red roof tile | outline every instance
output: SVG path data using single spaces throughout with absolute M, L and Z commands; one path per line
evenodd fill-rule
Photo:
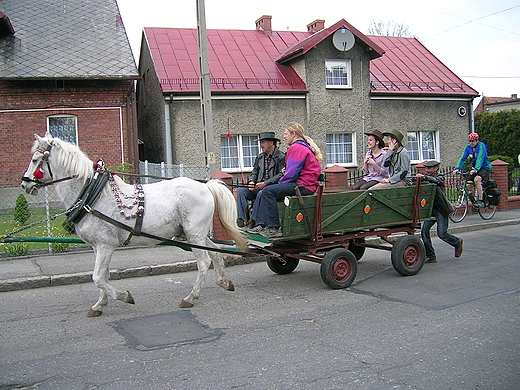
M 385 55 L 370 62 L 371 81 L 371 92 L 377 94 L 401 94 L 458 95 L 478 96 L 478 92 L 466 84 L 439 60 L 415 38 L 375 36 L 370 36 L 371 39 L 385 50 Z
M 408 38 L 369 36 L 364 35 L 342 19 L 332 26 L 314 33 L 306 32 L 275 31 L 271 32 L 252 30 L 207 30 L 211 87 L 212 91 L 227 92 L 306 92 L 306 85 L 289 64 L 291 60 L 304 54 L 342 27 L 349 29 L 356 37 L 359 44 L 371 49 L 371 93 L 376 94 L 400 94 L 459 95 L 478 96 L 477 92 L 466 84 L 452 72 L 415 38 Z M 197 33 L 196 29 L 152 28 L 145 28 L 144 31 L 163 92 L 199 92 Z
M 273 60 L 282 51 L 312 34 L 307 32 L 274 32 L 267 34 L 262 31 L 251 30 L 207 30 L 212 91 L 241 91 L 245 92 L 272 91 L 284 92 L 295 91 L 306 91 L 306 85 L 292 68 L 277 63 Z M 198 51 L 196 37 L 196 29 L 144 28 L 145 33 L 158 77 L 164 92 L 199 92 L 198 67 Z M 175 53 L 176 61 L 172 62 L 171 53 Z M 178 67 L 172 65 L 179 63 Z

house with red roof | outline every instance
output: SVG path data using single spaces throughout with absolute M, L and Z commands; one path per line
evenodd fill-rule
M 520 109 L 520 100 L 516 94 L 512 94 L 510 98 L 504 97 L 493 97 L 483 96 L 476 108 L 474 112 L 476 113 L 493 112 L 505 110 L 516 109 Z
M 327 157 L 323 166 L 361 167 L 366 148 L 366 133 L 376 129 L 383 131 L 395 129 L 408 134 L 408 147 L 414 164 L 429 159 L 437 159 L 448 165 L 455 163 L 472 127 L 473 99 L 479 94 L 451 71 L 415 38 L 402 38 L 365 35 L 343 19 L 326 28 L 323 19 L 310 22 L 305 32 L 271 30 L 271 15 L 258 18 L 255 30 L 207 30 L 214 136 L 214 149 L 217 153 L 219 169 L 231 173 L 246 172 L 252 168 L 254 158 L 259 152 L 257 134 L 264 131 L 274 131 L 281 140 L 286 124 L 293 121 L 301 123 Z M 197 30 L 176 28 L 145 28 L 143 32 L 139 66 L 140 80 L 137 88 L 139 140 L 143 141 L 140 159 L 177 164 L 204 165 L 206 160 L 199 93 Z
M 107 165 L 126 163 L 138 165 L 137 128 L 137 117 L 135 97 L 135 81 L 138 77 L 137 69 L 120 15 L 116 0 L 72 0 L 65 2 L 42 0 L 1 0 L 0 5 L 0 143 L 9 149 L 0 154 L 0 187 L 19 187 L 21 177 L 28 164 L 35 133 L 42 136 L 48 131 L 54 136 L 76 144 L 92 159 L 103 158 Z

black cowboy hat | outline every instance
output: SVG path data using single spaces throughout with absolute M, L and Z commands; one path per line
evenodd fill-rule
M 257 141 L 266 140 L 271 140 L 276 142 L 280 142 L 281 141 L 277 138 L 276 137 L 274 132 L 263 132 L 261 133 L 260 133 L 259 137 L 257 140 Z

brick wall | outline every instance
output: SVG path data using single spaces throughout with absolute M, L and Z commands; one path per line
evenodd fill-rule
M 0 144 L 4 149 L 0 156 L 0 186 L 16 186 L 20 184 L 20 179 L 27 167 L 30 157 L 30 150 L 34 140 L 34 134 L 44 135 L 47 128 L 47 116 L 61 114 L 75 115 L 77 117 L 78 145 L 92 160 L 103 158 L 108 165 L 124 162 L 137 163 L 134 119 L 132 106 L 127 107 L 128 96 L 132 102 L 131 80 L 104 83 L 96 82 L 77 84 L 59 91 L 48 82 L 0 82 Z

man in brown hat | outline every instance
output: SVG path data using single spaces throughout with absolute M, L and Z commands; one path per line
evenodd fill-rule
M 239 187 L 237 191 L 237 208 L 238 214 L 237 225 L 242 228 L 250 228 L 254 226 L 254 221 L 247 221 L 246 214 L 248 205 L 248 201 L 256 199 L 257 193 L 264 188 L 269 185 L 278 183 L 279 179 L 283 176 L 282 170 L 285 166 L 285 154 L 277 148 L 277 144 L 280 140 L 276 137 L 274 132 L 262 132 L 258 139 L 262 152 L 256 157 L 251 174 L 248 181 L 248 187 Z
M 382 133 L 387 137 L 388 148 L 383 165 L 384 167 L 388 168 L 389 176 L 390 177 L 382 179 L 380 183 L 375 185 L 370 189 L 388 188 L 394 186 L 407 186 L 412 182 L 408 176 L 411 172 L 410 157 L 406 148 L 406 138 L 400 131 L 396 130 L 391 131 Z
M 374 130 L 370 133 L 364 133 L 368 136 L 367 143 L 368 152 L 366 154 L 363 169 L 365 176 L 355 183 L 353 187 L 354 190 L 365 190 L 379 183 L 383 179 L 388 177 L 388 169 L 383 166 L 386 153 L 387 152 L 383 149 L 385 145 L 383 139 L 383 134 L 378 130 Z

